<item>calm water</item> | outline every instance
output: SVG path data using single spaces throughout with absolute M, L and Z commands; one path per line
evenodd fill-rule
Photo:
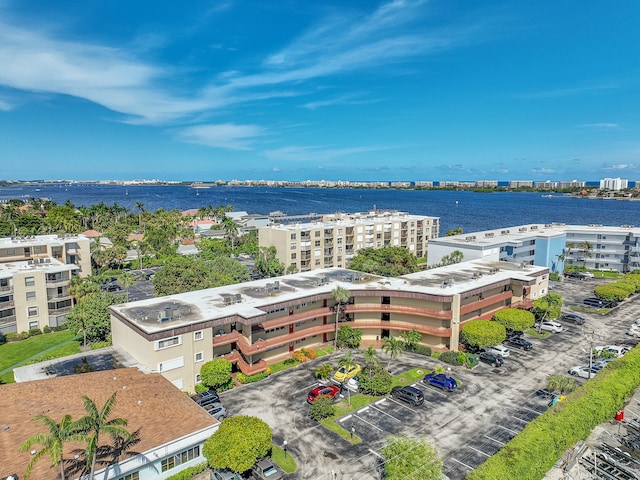
M 141 202 L 146 210 L 154 211 L 160 208 L 184 210 L 206 206 L 231 205 L 235 211 L 264 214 L 278 210 L 287 214 L 324 213 L 367 211 L 373 209 L 394 209 L 406 212 L 441 217 L 441 236 L 446 230 L 461 226 L 466 233 L 492 228 L 508 227 L 526 223 L 542 223 L 561 222 L 569 224 L 598 224 L 618 226 L 624 224 L 640 226 L 640 202 L 609 200 L 592 200 L 567 197 L 561 195 L 545 198 L 539 193 L 477 193 L 465 191 L 442 191 L 438 190 L 420 191 L 357 189 L 319 189 L 244 187 L 218 187 L 206 189 L 195 189 L 185 186 L 157 186 L 74 185 L 66 187 L 0 187 L 0 199 L 33 197 L 50 199 L 61 205 L 70 199 L 76 206 L 89 206 L 102 202 L 108 205 L 117 203 L 137 213 L 136 203 Z

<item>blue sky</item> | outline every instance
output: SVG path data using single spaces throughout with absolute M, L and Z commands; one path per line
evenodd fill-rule
M 640 178 L 640 2 L 528 1 L 320 1 L 120 1 L 0 1 L 0 179 L 120 179 L 151 178 L 181 180 L 251 179 L 446 180 L 597 180 L 605 177 Z

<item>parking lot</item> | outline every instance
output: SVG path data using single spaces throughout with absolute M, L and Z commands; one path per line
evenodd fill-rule
M 378 479 L 379 452 L 389 435 L 405 434 L 411 437 L 425 436 L 442 452 L 446 473 L 450 479 L 462 479 L 473 469 L 497 451 L 531 421 L 547 409 L 549 400 L 536 395 L 536 391 L 545 387 L 547 375 L 566 374 L 570 367 L 587 363 L 590 340 L 603 345 L 626 337 L 627 326 L 640 315 L 640 303 L 632 300 L 623 303 L 606 316 L 580 311 L 587 321 L 583 327 L 565 323 L 565 331 L 542 339 L 526 335 L 535 346 L 530 352 L 510 347 L 511 353 L 501 368 L 480 364 L 472 370 L 453 366 L 450 374 L 460 382 L 459 388 L 451 393 L 418 382 L 414 385 L 425 393 L 425 404 L 415 407 L 388 396 L 337 420 L 338 424 L 362 439 L 360 444 L 352 445 L 308 417 L 307 392 L 318 384 L 313 377 L 313 368 L 328 361 L 335 367 L 341 353 L 321 358 L 298 367 L 272 376 L 265 381 L 247 385 L 222 394 L 222 400 L 231 414 L 257 415 L 272 426 L 276 444 L 287 440 L 289 450 L 297 459 L 299 470 L 287 478 L 344 479 Z M 565 300 L 562 312 L 571 313 L 571 304 L 580 304 L 582 299 L 593 295 L 593 287 L 606 280 L 568 280 L 555 285 L 553 291 L 562 295 Z M 442 363 L 435 359 L 404 352 L 390 367 L 392 375 L 418 367 L 428 372 Z M 364 359 L 356 353 L 356 361 L 364 366 Z M 381 351 L 378 360 L 387 362 Z M 582 384 L 585 380 L 577 378 L 575 383 Z

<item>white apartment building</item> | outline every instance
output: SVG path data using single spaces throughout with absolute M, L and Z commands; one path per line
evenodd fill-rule
M 428 245 L 428 265 L 438 265 L 449 255 L 456 251 L 462 253 L 463 261 L 482 258 L 487 259 L 514 262 L 548 267 L 551 272 L 562 272 L 565 266 L 582 267 L 593 270 L 613 270 L 625 273 L 640 268 L 640 229 L 631 225 L 613 226 L 605 226 L 597 224 L 583 225 L 568 225 L 559 223 L 531 224 L 433 239 Z
M 603 189 L 617 191 L 629 188 L 628 187 L 628 180 L 619 178 L 605 178 L 600 180 L 600 189 Z
M 86 276 L 91 274 L 90 239 L 82 235 L 43 235 L 0 239 L 0 333 L 19 333 L 32 329 L 57 326 L 65 322 L 72 305 L 72 298 L 69 292 L 71 278 L 75 275 Z
M 350 259 L 362 248 L 380 248 L 394 246 L 404 247 L 418 257 L 425 257 L 427 252 L 427 244 L 430 239 L 439 237 L 439 217 L 411 215 L 403 212 L 391 211 L 374 211 L 364 213 L 323 215 L 321 222 L 281 225 L 273 225 L 259 229 L 259 247 L 276 247 L 277 258 L 289 269 L 301 272 L 330 267 L 347 267 Z

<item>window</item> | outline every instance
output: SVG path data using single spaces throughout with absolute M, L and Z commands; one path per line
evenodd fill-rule
M 296 233 L 292 233 L 290 236 L 291 241 L 292 240 L 296 240 L 297 236 L 297 234 Z
M 320 265 L 320 260 L 318 259 L 315 260 L 315 265 L 318 266 Z
M 35 284 L 35 278 L 33 277 L 25 277 L 25 286 L 34 286 Z
M 36 292 L 32 291 L 28 291 L 30 292 L 26 292 L 26 300 L 29 301 L 34 301 L 36 298 Z
M 118 478 L 118 480 L 139 480 L 139 472 L 133 472 Z
M 203 339 L 203 331 L 195 331 L 194 334 L 194 341 L 204 340 Z
M 10 256 L 15 255 L 15 249 L 7 249 L 7 255 Z
M 291 260 L 295 260 L 297 257 L 297 253 L 291 253 Z
M 29 327 L 28 325 L 29 330 L 34 330 L 39 328 L 39 325 L 37 321 L 31 321 L 33 322 L 29 322 Z
M 180 368 L 184 366 L 184 357 L 179 357 L 177 358 L 158 363 L 158 372 L 160 373 Z
M 28 307 L 28 316 L 30 317 L 37 316 L 38 314 L 38 307 L 36 306 L 32 306 Z
M 293 250 L 295 250 L 297 248 L 297 244 L 295 243 L 291 243 L 290 245 L 290 249 Z
M 320 240 L 316 240 L 314 243 L 315 247 L 319 247 L 321 246 L 321 242 Z
M 181 340 L 181 336 L 178 336 L 170 338 L 156 341 L 156 350 L 167 348 L 178 345 L 181 345 L 182 341 Z
M 184 451 L 175 455 L 162 460 L 161 464 L 162 472 L 175 468 L 175 467 L 194 459 L 200 456 L 200 446 L 196 446 L 192 448 Z
M 195 363 L 202 362 L 204 359 L 204 353 L 202 352 L 196 352 L 194 356 L 194 361 Z
M 196 384 L 201 383 L 201 376 L 200 374 L 196 374 L 195 378 L 195 382 Z
M 314 235 L 316 238 L 320 237 L 320 231 L 315 231 Z

